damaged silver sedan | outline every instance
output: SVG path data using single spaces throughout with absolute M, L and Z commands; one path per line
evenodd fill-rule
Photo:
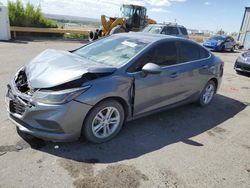
M 50 49 L 44 51 L 19 70 L 8 86 L 6 97 L 7 110 L 10 118 L 17 126 L 20 131 L 46 140 L 59 141 L 68 141 L 76 139 L 83 135 L 91 142 L 100 143 L 107 141 L 117 135 L 125 121 L 130 120 L 168 108 L 191 102 L 196 102 L 203 106 L 210 104 L 220 84 L 223 71 L 223 62 L 201 46 L 189 40 L 166 36 L 141 33 L 124 33 L 110 36 L 94 42 L 70 52 Z

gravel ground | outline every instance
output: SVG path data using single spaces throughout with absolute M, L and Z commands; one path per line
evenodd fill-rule
M 5 43 L 0 41 L 0 112 L 0 188 L 15 187 L 94 187 L 116 188 L 123 187 L 205 187 L 250 187 L 250 77 L 246 75 L 237 75 L 233 69 L 233 64 L 239 53 L 216 53 L 225 63 L 225 72 L 222 85 L 213 103 L 204 109 L 191 104 L 153 115 L 127 123 L 117 137 L 108 143 L 96 145 L 88 143 L 84 140 L 71 143 L 59 143 L 45 142 L 38 139 L 31 139 L 26 141 L 17 133 L 14 125 L 8 120 L 5 108 L 4 97 L 7 84 L 17 70 L 44 49 L 50 48 L 70 50 L 83 45 L 78 42 L 68 42 L 56 41 L 25 42 Z

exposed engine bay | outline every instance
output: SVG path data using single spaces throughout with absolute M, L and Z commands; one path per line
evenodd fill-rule
M 31 89 L 28 84 L 27 77 L 25 71 L 26 70 L 20 70 L 17 74 L 15 79 L 15 83 L 18 90 L 22 93 L 24 93 L 28 95 L 32 95 L 33 91 Z

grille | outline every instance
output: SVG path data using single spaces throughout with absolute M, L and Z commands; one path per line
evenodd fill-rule
M 17 101 L 12 101 L 11 99 L 9 106 L 10 104 L 9 109 L 10 107 L 10 112 L 15 113 L 20 115 L 24 115 L 23 114 L 25 111 L 25 105 L 24 105 Z

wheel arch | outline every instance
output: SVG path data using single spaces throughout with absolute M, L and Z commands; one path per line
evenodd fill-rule
M 121 97 L 117 96 L 112 96 L 105 98 L 98 102 L 95 106 L 104 101 L 109 100 L 114 100 L 120 103 L 122 106 L 124 110 L 125 114 L 124 113 L 125 117 L 125 121 L 131 114 L 131 107 L 126 101 L 126 100 Z
M 216 93 L 217 91 L 218 86 L 218 82 L 217 78 L 213 77 L 215 78 L 212 78 L 207 82 L 212 81 L 215 83 L 216 89 Z
M 126 100 L 121 97 L 117 96 L 110 96 L 105 98 L 104 98 L 99 101 L 94 105 L 92 107 L 88 112 L 84 118 L 82 127 L 83 127 L 86 120 L 86 118 L 95 107 L 104 101 L 110 100 L 114 100 L 120 103 L 122 106 L 124 110 L 125 114 L 124 113 L 125 117 L 125 122 L 127 118 L 131 116 L 131 107 L 126 101 Z

